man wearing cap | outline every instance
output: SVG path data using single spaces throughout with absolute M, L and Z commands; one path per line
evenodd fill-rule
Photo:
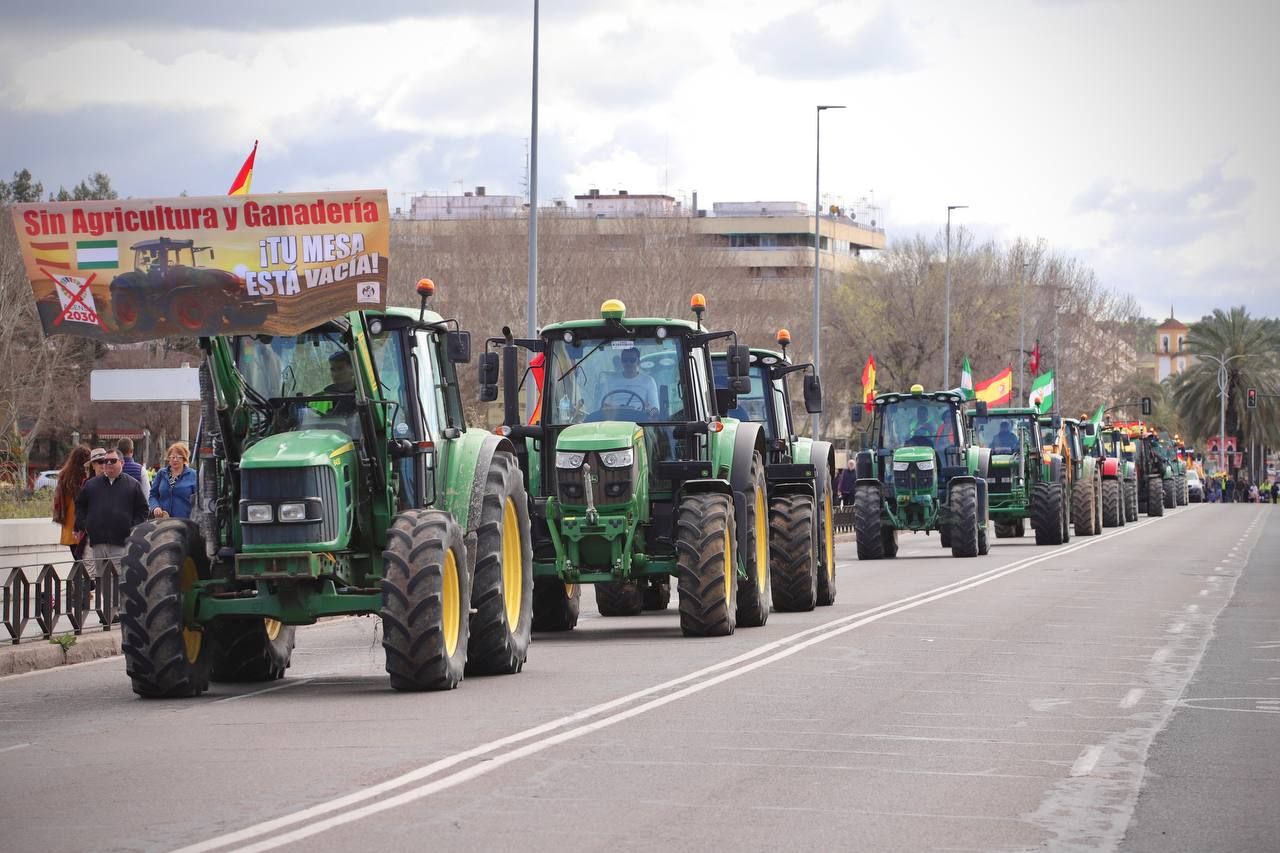
M 145 520 L 148 513 L 147 499 L 139 482 L 123 473 L 121 454 L 116 450 L 109 451 L 99 448 L 91 452 L 91 463 L 99 463 L 101 467 L 94 467 L 97 475 L 86 481 L 76 500 L 75 529 L 87 531 L 90 547 L 89 570 L 96 580 L 101 570 L 99 561 L 110 560 L 118 567 L 125 552 L 125 542 L 134 526 Z

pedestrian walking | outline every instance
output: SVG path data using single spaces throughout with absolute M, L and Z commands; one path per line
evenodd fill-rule
M 147 500 L 138 481 L 123 474 L 121 463 L 122 458 L 118 451 L 104 451 L 101 460 L 101 473 L 89 479 L 84 485 L 75 501 L 75 528 L 87 532 L 92 559 L 89 571 L 95 581 L 102 575 L 104 561 L 111 560 L 118 568 L 119 560 L 125 555 L 125 542 L 134 526 L 145 520 L 147 515 Z
M 852 506 L 856 484 L 855 460 L 850 457 L 845 468 L 840 473 L 837 480 L 836 488 L 839 506 Z
M 78 560 L 82 559 L 86 548 L 85 532 L 76 530 L 75 502 L 89 474 L 90 449 L 84 445 L 79 445 L 70 452 L 59 472 L 53 503 L 53 520 L 61 526 L 60 544 L 68 546 L 74 559 Z M 105 450 L 101 455 L 105 456 Z
M 167 466 L 154 476 L 148 501 L 149 515 L 154 518 L 190 518 L 197 485 L 196 471 L 189 466 L 189 450 L 184 442 L 176 442 L 169 447 L 166 454 Z
M 1280 503 L 1280 479 L 1275 479 L 1271 485 L 1271 496 L 1273 504 Z
M 150 479 L 147 470 L 133 458 L 134 444 L 132 438 L 124 437 L 119 440 L 116 448 L 122 457 L 122 466 L 124 473 L 134 477 L 142 486 L 144 493 L 149 493 L 150 487 Z
M 1235 489 L 1235 480 L 1229 477 L 1224 480 L 1223 489 L 1223 503 L 1230 503 L 1233 501 Z

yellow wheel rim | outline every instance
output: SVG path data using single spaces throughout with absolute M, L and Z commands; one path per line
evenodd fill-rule
M 280 621 L 269 618 L 264 618 L 264 627 L 267 638 L 271 641 L 275 641 L 278 637 L 282 629 L 283 625 Z
M 823 543 L 825 548 L 824 561 L 825 569 L 828 579 L 834 578 L 834 557 L 833 514 L 829 494 L 824 501 L 825 506 L 823 511 L 825 526 L 823 537 Z
M 764 490 L 757 488 L 755 492 L 755 535 L 756 581 L 757 589 L 763 591 L 768 583 L 768 531 Z
M 519 627 L 523 594 L 523 576 L 521 531 L 515 505 L 512 499 L 508 498 L 504 505 L 501 546 L 503 591 L 507 621 L 510 630 L 514 632 Z
M 182 633 L 185 657 L 188 663 L 194 663 L 198 660 L 202 646 L 202 631 L 189 629 L 184 626 Z M 180 587 L 183 597 L 193 588 L 195 582 L 198 578 L 198 572 L 194 560 L 190 557 L 186 557 L 180 571 Z
M 461 618 L 460 585 L 456 558 L 452 548 L 447 548 L 445 554 L 442 569 L 442 626 L 447 656 L 452 656 L 457 648 L 459 639 Z
M 732 560 L 731 541 L 728 526 L 726 526 L 723 537 L 724 559 L 724 595 L 726 603 L 731 601 L 733 576 L 736 570 Z

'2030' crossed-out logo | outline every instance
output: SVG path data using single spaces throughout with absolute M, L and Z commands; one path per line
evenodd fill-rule
M 365 282 L 357 285 L 357 301 L 360 303 L 371 303 L 376 304 L 381 302 L 380 295 L 380 282 Z

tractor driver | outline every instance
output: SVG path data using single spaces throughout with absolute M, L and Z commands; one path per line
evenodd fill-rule
M 659 414 L 657 385 L 653 377 L 639 371 L 640 351 L 633 347 L 622 350 L 620 357 L 621 372 L 603 375 L 603 388 L 599 403 L 600 410 L 639 415 L 643 414 L 648 419 L 656 418 Z
M 942 427 L 931 418 L 928 406 L 919 405 L 916 410 L 914 419 L 911 423 L 906 444 L 916 446 L 933 446 L 935 437 L 941 432 Z
M 1011 430 L 1011 424 L 1009 420 L 1001 420 L 997 434 L 992 438 L 991 449 L 995 453 L 1016 454 L 1019 449 L 1019 440 L 1016 434 Z
M 329 370 L 332 381 L 321 393 L 328 395 L 353 395 L 355 391 L 355 378 L 350 353 L 343 351 L 338 351 L 329 357 Z M 355 405 L 353 397 L 348 396 L 333 403 L 332 408 L 323 413 L 328 416 L 343 417 L 355 414 Z

